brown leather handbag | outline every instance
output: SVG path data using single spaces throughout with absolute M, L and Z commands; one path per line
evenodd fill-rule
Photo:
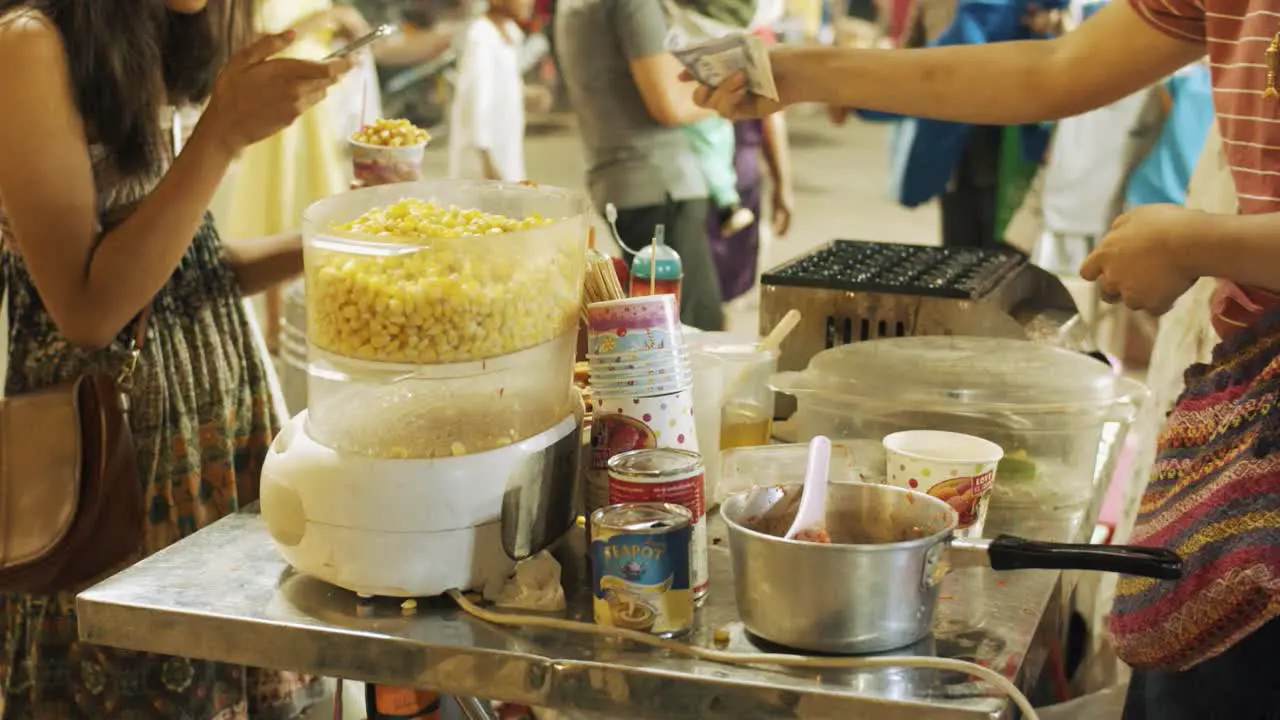
M 140 313 L 129 355 L 116 378 L 106 373 L 87 374 L 66 383 L 0 400 L 0 591 L 40 593 L 77 589 L 119 568 L 139 554 L 143 540 L 145 507 L 132 434 L 128 422 L 128 392 L 145 338 L 148 312 Z

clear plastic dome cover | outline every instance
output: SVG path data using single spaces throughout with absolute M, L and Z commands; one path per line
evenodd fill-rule
M 972 337 L 925 336 L 886 339 L 856 343 L 825 350 L 812 358 L 806 371 L 775 374 L 772 385 L 776 390 L 818 401 L 892 403 L 904 409 L 921 409 L 939 412 L 1004 412 L 1105 411 L 1120 402 L 1138 403 L 1147 393 L 1141 384 L 1116 375 L 1109 366 L 1083 354 L 1015 339 Z

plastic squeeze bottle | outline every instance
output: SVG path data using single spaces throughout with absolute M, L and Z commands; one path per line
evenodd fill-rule
M 651 246 L 640 249 L 633 258 L 630 269 L 629 296 L 634 297 L 661 294 L 671 294 L 675 296 L 676 304 L 678 309 L 682 290 L 683 270 L 681 258 L 677 252 L 665 244 L 665 226 L 657 225 Z

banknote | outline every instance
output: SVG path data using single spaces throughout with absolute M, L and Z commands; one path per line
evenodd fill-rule
M 698 82 L 709 87 L 715 87 L 734 74 L 741 73 L 746 77 L 748 90 L 757 95 L 778 101 L 778 93 L 774 80 L 767 49 L 762 39 L 754 35 L 737 33 L 701 42 L 687 42 L 679 33 L 673 33 L 668 39 L 668 48 Z

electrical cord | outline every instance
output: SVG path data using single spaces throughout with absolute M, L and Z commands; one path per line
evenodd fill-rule
M 1039 720 L 1037 713 L 1025 695 L 1009 680 L 991 669 L 966 661 L 948 658 L 914 657 L 910 656 L 861 658 L 841 657 L 812 657 L 774 653 L 744 653 L 724 651 L 687 644 L 636 631 L 550 617 L 496 612 L 479 606 L 469 600 L 457 589 L 449 589 L 446 594 L 471 616 L 489 623 L 512 627 L 535 627 L 623 639 L 701 660 L 733 665 L 774 665 L 792 668 L 815 669 L 849 669 L 860 670 L 890 668 L 930 669 L 959 672 L 990 683 L 1008 696 L 1018 708 L 1025 720 Z
M 616 206 L 612 203 L 606 203 L 605 216 L 611 230 L 611 233 L 615 241 L 624 251 L 633 257 L 639 253 L 624 243 L 617 228 L 618 211 Z

